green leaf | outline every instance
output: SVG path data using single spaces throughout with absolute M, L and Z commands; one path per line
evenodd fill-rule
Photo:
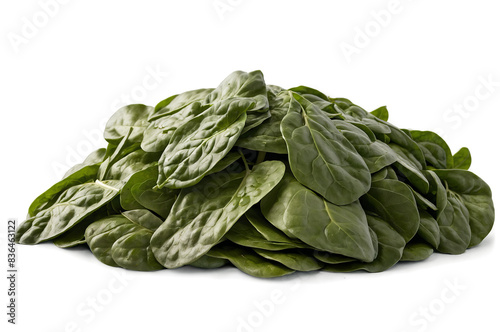
M 253 111 L 247 113 L 247 117 L 244 128 L 242 132 L 242 134 L 243 134 L 261 125 L 263 122 L 271 117 L 271 113 L 269 111 L 263 112 L 259 112 Z
M 399 146 L 400 145 L 390 143 L 389 145 L 398 156 L 396 163 L 394 165 L 410 182 L 413 186 L 422 193 L 427 193 L 429 189 L 429 184 L 423 172 L 423 168 L 419 162 L 412 153 L 403 147 Z
M 143 133 L 149 125 L 148 118 L 153 111 L 153 107 L 140 104 L 131 104 L 133 105 L 128 105 L 121 108 L 111 116 L 106 125 L 104 133 L 104 137 L 108 142 L 118 144 L 129 132 L 131 130 L 128 140 L 132 142 L 141 142 L 143 138 Z
M 439 247 L 441 238 L 439 225 L 435 218 L 431 216 L 427 211 L 419 209 L 420 217 L 420 223 L 419 228 L 417 234 L 436 249 Z
M 294 250 L 271 251 L 259 249 L 254 249 L 255 252 L 261 256 L 272 261 L 276 261 L 293 270 L 300 271 L 312 271 L 321 269 L 324 265 L 324 264 L 315 259 L 313 256 L 306 253 L 304 251 Z
M 260 71 L 255 71 L 248 73 L 240 71 L 235 71 L 223 80 L 218 87 L 211 92 L 204 100 L 204 104 L 213 104 L 236 97 L 252 99 L 254 102 L 248 111 L 258 111 L 265 112 L 268 108 L 267 89 L 262 72 Z
M 23 244 L 37 244 L 44 241 L 50 240 L 61 235 L 82 221 L 92 213 L 112 200 L 119 193 L 122 183 L 118 181 L 97 181 L 73 186 L 64 191 L 53 203 L 38 212 L 33 216 L 29 218 L 18 228 L 16 236 L 17 242 Z
M 84 161 L 82 163 L 78 164 L 77 164 L 72 167 L 64 174 L 63 179 L 64 179 L 75 173 L 80 170 L 86 166 L 97 165 L 103 162 L 105 158 L 106 154 L 106 149 L 102 148 L 101 148 L 94 151 L 86 157 Z
M 206 255 L 203 256 L 190 264 L 189 265 L 197 268 L 208 269 L 220 268 L 228 263 L 228 260 L 220 258 L 211 257 Z
M 96 180 L 99 165 L 90 165 L 82 168 L 64 178 L 60 181 L 55 184 L 35 199 L 30 206 L 28 212 L 28 216 L 33 217 L 39 212 L 51 205 L 55 202 L 61 193 L 70 188 L 77 185 Z
M 452 192 L 448 191 L 447 194 L 447 198 L 448 202 L 445 208 L 439 214 L 437 218 L 437 222 L 439 226 L 441 240 L 437 250 L 444 253 L 453 254 L 461 254 L 467 249 L 471 240 L 471 230 L 469 224 L 469 212 L 461 200 L 460 197 Z
M 356 259 L 354 258 L 336 254 L 320 251 L 314 251 L 314 252 L 313 256 L 318 260 L 325 263 L 330 264 L 339 264 L 356 261 Z
M 214 245 L 218 243 L 240 217 L 253 205 L 260 201 L 282 178 L 286 167 L 280 161 L 266 161 L 255 166 L 252 171 L 235 174 L 222 172 L 211 175 L 195 186 L 183 189 L 180 193 L 166 221 L 155 233 L 151 242 L 155 256 L 161 264 L 168 268 L 174 268 L 191 263 L 207 253 Z
M 383 220 L 391 225 L 404 239 L 407 243 L 416 234 L 419 227 L 420 221 L 419 213 L 414 196 L 410 188 L 405 184 L 399 181 L 387 179 L 373 183 L 369 192 L 361 198 L 361 202 L 365 210 L 375 213 L 380 216 Z
M 331 272 L 346 272 L 360 270 L 365 270 L 369 272 L 380 272 L 388 269 L 397 263 L 401 259 L 406 242 L 403 236 L 397 231 L 387 222 L 377 217 L 371 215 L 367 215 L 368 224 L 372 230 L 376 233 L 378 241 L 378 254 L 375 260 L 369 263 L 359 262 L 352 262 L 325 266 L 323 270 Z
M 241 217 L 225 235 L 226 239 L 238 245 L 246 247 L 263 249 L 275 251 L 280 250 L 294 248 L 302 248 L 307 246 L 299 242 L 287 238 L 277 241 L 270 240 L 265 237 L 244 217 Z
M 159 163 L 159 175 L 157 184 L 159 188 L 166 187 L 174 189 L 184 188 L 196 184 L 228 153 L 235 143 L 244 127 L 246 118 L 246 111 L 255 104 L 249 99 L 240 99 L 236 98 L 216 103 L 202 115 L 194 118 L 176 130 L 169 144 L 161 156 Z
M 163 218 L 167 217 L 171 208 L 174 203 L 178 193 L 178 190 L 173 190 L 165 187 L 160 189 L 154 188 L 158 177 L 158 166 L 154 166 L 145 169 L 132 175 L 124 187 L 120 196 L 121 204 L 125 210 L 130 210 L 144 208 L 151 210 Z
M 147 152 L 161 152 L 166 148 L 176 129 L 182 126 L 194 118 L 205 112 L 211 105 L 204 105 L 197 101 L 184 106 L 185 107 L 164 115 L 161 117 L 151 121 L 148 127 L 145 131 L 143 140 L 141 144 L 142 149 Z
M 428 243 L 422 242 L 412 241 L 405 246 L 401 260 L 402 262 L 407 261 L 412 261 L 412 262 L 424 260 L 431 256 L 434 250 Z
M 128 181 L 130 177 L 139 172 L 152 166 L 156 165 L 158 161 L 159 155 L 155 153 L 147 153 L 142 150 L 138 150 L 131 153 L 112 164 L 104 178 L 106 180 L 115 180 Z
M 489 233 L 493 226 L 495 216 L 491 190 L 489 186 L 479 177 L 470 171 L 462 170 L 438 170 L 434 171 L 441 180 L 445 181 L 449 189 L 457 194 L 469 212 L 469 221 L 471 232 L 472 232 L 469 247 L 477 246 Z
M 471 154 L 468 148 L 464 147 L 458 151 L 458 152 L 453 155 L 453 161 L 454 167 L 452 168 L 459 169 L 467 170 L 470 168 L 472 160 L 471 159 Z
M 299 182 L 320 194 L 332 203 L 341 205 L 353 203 L 370 189 L 371 177 L 368 168 L 362 158 L 348 140 L 342 135 L 333 122 L 314 105 L 298 94 L 293 95 L 299 104 L 291 108 L 281 123 L 281 130 L 287 146 L 290 165 L 292 172 Z
M 148 120 L 151 122 L 159 118 L 169 116 L 179 112 L 184 109 L 189 105 L 196 103 L 200 104 L 214 89 L 198 89 L 189 91 L 176 95 L 174 95 L 162 101 L 156 105 L 154 110 L 150 116 Z
M 357 201 L 348 205 L 338 206 L 327 201 L 299 183 L 291 174 L 287 173 L 277 187 L 261 201 L 261 208 L 264 215 L 272 224 L 290 237 L 298 239 L 320 250 L 356 258 L 368 262 L 373 260 L 376 256 L 365 214 L 361 206 Z
M 120 215 L 109 216 L 93 223 L 86 229 L 85 236 L 88 244 L 93 253 L 99 260 L 105 264 L 113 266 L 120 266 L 127 269 L 146 271 L 158 270 L 164 268 L 155 259 L 150 246 L 150 239 L 154 231 L 137 222 L 141 219 L 146 225 L 151 226 L 155 225 L 151 217 L 144 214 L 138 220 L 137 217 L 141 212 L 137 210 L 134 214 L 127 217 Z M 135 220 L 133 223 L 130 218 Z
M 278 94 L 275 99 L 270 99 L 270 118 L 265 120 L 262 124 L 242 135 L 241 136 L 236 143 L 237 146 L 257 151 L 261 151 L 282 154 L 287 154 L 286 144 L 282 136 L 280 129 L 281 121 L 288 111 L 295 103 L 289 92 L 283 91 Z
M 382 106 L 371 112 L 371 114 L 372 114 L 381 120 L 386 121 L 388 121 L 389 117 L 389 114 L 386 106 Z
M 267 240 L 273 242 L 290 244 L 293 248 L 309 248 L 309 246 L 302 242 L 296 239 L 291 239 L 284 233 L 267 221 L 258 208 L 252 208 L 245 213 L 246 217 L 252 226 Z
M 148 210 L 144 209 L 137 209 L 135 210 L 125 211 L 121 214 L 125 217 L 130 221 L 147 229 L 154 232 L 163 224 L 163 220 L 158 217 Z
M 354 125 L 342 120 L 332 120 L 337 128 L 350 142 L 361 156 L 368 167 L 370 173 L 374 173 L 392 164 L 398 159 L 398 155 L 386 144 L 376 140 L 373 142 L 365 132 Z
M 412 130 L 411 135 L 412 139 L 417 142 L 423 153 L 425 158 L 426 162 L 436 168 L 440 169 L 453 168 L 453 159 L 450 148 L 444 140 L 437 134 L 431 131 L 422 131 Z
M 260 255 L 256 254 L 253 250 L 233 245 L 229 245 L 224 243 L 224 244 L 213 248 L 209 251 L 208 256 L 225 259 L 229 260 L 233 265 L 243 272 L 252 276 L 262 278 L 270 278 L 283 276 L 295 272 L 294 270 L 290 269 L 279 263 L 266 259 Z
M 211 174 L 219 172 L 224 170 L 230 166 L 235 162 L 241 158 L 241 154 L 237 152 L 229 152 L 226 156 L 217 163 L 207 174 Z

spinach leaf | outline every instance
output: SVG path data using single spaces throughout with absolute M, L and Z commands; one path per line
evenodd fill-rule
M 295 272 L 294 270 L 286 267 L 280 263 L 269 260 L 256 253 L 250 249 L 236 246 L 232 246 L 225 243 L 221 245 L 213 248 L 206 254 L 211 257 L 225 259 L 229 260 L 233 265 L 243 272 L 252 276 L 263 278 L 270 278 L 283 276 Z
M 90 165 L 82 168 L 64 178 L 60 181 L 55 184 L 35 199 L 30 206 L 28 212 L 28 216 L 33 217 L 39 212 L 52 205 L 57 199 L 61 193 L 74 186 L 82 184 L 88 182 L 96 180 L 99 165 Z
M 427 164 L 434 166 L 435 168 L 442 169 L 453 168 L 453 159 L 450 148 L 444 140 L 437 134 L 431 131 L 423 131 L 411 130 L 411 136 L 414 141 L 417 142 L 423 153 Z
M 214 245 L 218 243 L 234 224 L 250 207 L 258 202 L 270 191 L 276 186 L 283 176 L 286 167 L 280 161 L 266 161 L 255 166 L 251 172 L 246 171 L 238 174 L 234 174 L 222 172 L 211 175 L 195 186 L 182 189 L 166 221 L 154 234 L 151 243 L 155 256 L 162 265 L 168 268 L 175 268 L 193 262 L 209 251 Z
M 164 269 L 155 259 L 150 246 L 150 241 L 154 231 L 163 223 L 160 219 L 147 210 L 134 210 L 125 212 L 121 215 L 110 216 L 93 223 L 87 228 L 85 235 L 90 248 L 96 257 L 105 264 L 113 266 L 120 266 L 129 269 L 143 271 L 148 271 Z
M 398 155 L 386 144 L 376 140 L 372 141 L 365 132 L 354 125 L 342 120 L 333 120 L 334 124 L 349 141 L 361 156 L 368 167 L 370 173 L 374 173 L 392 164 L 398 160 Z
M 247 111 L 256 111 L 265 112 L 268 108 L 267 89 L 263 75 L 261 71 L 255 71 L 248 73 L 240 71 L 235 71 L 222 81 L 218 87 L 208 94 L 204 101 L 205 104 L 212 104 L 233 98 L 234 97 L 247 98 L 253 100 L 253 104 Z
M 244 128 L 247 110 L 255 104 L 249 99 L 241 99 L 237 98 L 215 103 L 206 113 L 191 120 L 175 131 L 169 144 L 161 156 L 159 163 L 159 175 L 157 184 L 159 188 L 166 187 L 176 189 L 188 187 L 197 183 L 230 151 Z
M 489 233 L 493 226 L 495 216 L 491 190 L 489 186 L 479 177 L 470 171 L 462 170 L 435 170 L 434 172 L 441 180 L 445 182 L 450 191 L 455 194 L 455 198 L 467 208 L 469 215 L 469 221 L 471 233 L 471 240 L 468 247 L 472 247 L 478 245 Z
M 324 265 L 324 264 L 315 259 L 313 256 L 302 251 L 294 250 L 271 251 L 259 249 L 254 249 L 255 252 L 261 256 L 269 260 L 278 262 L 289 268 L 293 270 L 300 271 L 312 271 L 321 269 Z
M 424 260 L 431 256 L 434 250 L 430 245 L 424 242 L 418 241 L 412 241 L 406 245 L 403 252 L 401 259 L 402 262 L 407 261 L 412 261 L 412 262 Z
M 375 117 L 379 118 L 379 119 L 387 122 L 389 117 L 389 114 L 386 106 L 382 106 L 371 112 Z
M 378 215 L 401 235 L 407 243 L 416 233 L 419 227 L 420 221 L 419 213 L 414 196 L 410 188 L 405 184 L 399 181 L 387 179 L 373 183 L 369 192 L 361 198 L 361 202 L 365 210 L 372 212 Z
M 242 135 L 238 140 L 236 144 L 237 146 L 258 151 L 282 154 L 287 154 L 286 144 L 282 136 L 280 129 L 280 125 L 283 118 L 288 112 L 291 107 L 295 107 L 297 106 L 289 92 L 285 91 L 282 91 L 274 98 L 270 100 L 270 118 L 266 119 L 262 124 Z
M 287 173 L 277 187 L 267 196 L 262 200 L 261 207 L 263 214 L 272 224 L 290 237 L 298 239 L 320 250 L 351 257 L 369 262 L 375 258 L 376 252 L 373 246 L 370 233 L 365 214 L 359 202 L 355 202 L 348 205 L 338 206 L 327 201 L 299 183 L 291 174 Z
M 94 151 L 86 157 L 84 161 L 82 163 L 78 164 L 77 164 L 72 167 L 64 174 L 63 179 L 66 178 L 80 170 L 86 166 L 97 165 L 103 162 L 106 155 L 106 149 L 102 148 L 101 148 Z
M 440 228 L 436 219 L 425 210 L 419 209 L 420 219 L 420 223 L 419 228 L 417 234 L 434 248 L 437 249 L 439 246 L 441 237 L 440 232 Z
M 200 104 L 214 89 L 198 89 L 189 91 L 176 95 L 171 96 L 157 104 L 154 109 L 148 120 L 153 123 L 157 119 L 163 117 L 170 116 L 177 113 L 185 108 L 189 105 L 196 103 Z
M 406 242 L 403 235 L 402 235 L 397 231 L 387 222 L 377 217 L 371 215 L 367 215 L 367 220 L 370 227 L 377 235 L 378 243 L 378 254 L 374 261 L 368 263 L 360 262 L 351 262 L 325 266 L 322 270 L 333 272 L 346 272 L 360 270 L 365 270 L 369 272 L 380 272 L 388 269 L 397 263 L 401 259 Z
M 274 251 L 293 248 L 300 248 L 307 247 L 307 245 L 302 244 L 298 241 L 294 241 L 287 238 L 277 241 L 269 240 L 262 234 L 243 216 L 226 234 L 225 237 L 230 241 L 241 246 L 247 247 L 264 249 Z
M 219 268 L 227 264 L 229 261 L 225 259 L 212 257 L 205 255 L 193 262 L 188 265 L 198 268 L 206 269 L 210 269 Z
M 108 120 L 104 133 L 104 138 L 109 142 L 118 144 L 129 132 L 131 130 L 128 140 L 132 142 L 142 142 L 143 134 L 149 124 L 148 119 L 153 110 L 152 107 L 140 104 L 134 104 L 132 105 L 128 105 L 121 108 Z
M 129 179 L 122 190 L 120 197 L 120 202 L 123 208 L 127 210 L 146 208 L 154 212 L 163 218 L 167 217 L 179 191 L 166 188 L 159 189 L 155 187 L 158 176 L 158 166 L 153 166 L 133 174 Z
M 144 133 L 144 137 L 140 147 L 147 152 L 161 152 L 166 148 L 176 129 L 180 127 L 199 115 L 204 113 L 211 105 L 202 105 L 199 101 L 191 103 L 182 108 L 151 121 Z
M 53 203 L 38 212 L 33 216 L 27 219 L 17 230 L 16 239 L 20 244 L 35 244 L 52 239 L 63 234 L 83 220 L 89 215 L 113 199 L 120 191 L 122 184 L 121 182 L 112 180 L 103 182 L 97 181 L 73 186 L 64 191 Z
M 471 154 L 468 148 L 464 147 L 463 146 L 458 152 L 453 155 L 453 168 L 458 169 L 468 170 L 470 168 L 471 162 Z
M 289 110 L 288 114 L 284 117 L 281 123 L 281 131 L 286 142 L 291 170 L 299 182 L 320 194 L 332 203 L 341 205 L 353 203 L 370 189 L 371 177 L 367 165 L 352 145 L 340 132 L 332 121 L 315 106 L 304 98 L 297 94 L 292 94 L 297 104 Z

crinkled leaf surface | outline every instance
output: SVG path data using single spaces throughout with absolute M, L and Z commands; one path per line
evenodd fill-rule
M 159 163 L 159 175 L 157 184 L 159 188 L 166 187 L 174 189 L 184 188 L 196 184 L 230 151 L 244 128 L 246 117 L 246 111 L 255 103 L 250 99 L 235 98 L 216 103 L 202 115 L 194 118 L 176 130 L 169 144 L 161 156 Z
M 282 91 L 275 98 L 270 100 L 270 118 L 265 120 L 262 124 L 246 133 L 239 138 L 235 145 L 257 151 L 261 151 L 282 154 L 286 154 L 287 152 L 286 144 L 282 136 L 280 129 L 280 125 L 283 118 L 288 112 L 291 107 L 298 107 L 297 103 L 293 99 L 288 91 Z
M 122 107 L 114 113 L 108 121 L 104 133 L 104 137 L 108 142 L 119 143 L 121 139 L 127 135 L 130 129 L 132 129 L 129 137 L 127 138 L 132 142 L 141 142 L 143 137 L 143 133 L 149 125 L 148 118 L 151 114 L 153 110 L 153 107 L 140 104 L 133 104 Z
M 120 266 L 127 269 L 146 271 L 164 269 L 156 260 L 150 246 L 150 241 L 154 231 L 162 224 L 161 220 L 150 212 L 146 210 L 134 210 L 125 212 L 123 215 L 116 215 L 107 217 L 91 224 L 87 229 L 85 235 L 88 245 L 96 257 L 102 262 L 108 265 L 115 266 Z
M 155 233 L 151 242 L 155 256 L 161 264 L 168 268 L 175 268 L 193 262 L 202 256 L 218 243 L 234 224 L 250 207 L 258 202 L 277 185 L 283 176 L 285 169 L 284 164 L 278 161 L 267 161 L 255 166 L 251 172 L 246 171 L 238 174 L 222 172 L 211 175 L 195 186 L 183 189 L 180 193 L 166 221 Z
M 64 178 L 60 181 L 55 184 L 35 199 L 30 206 L 28 211 L 28 215 L 32 217 L 42 210 L 49 206 L 53 204 L 57 199 L 61 193 L 70 188 L 77 185 L 96 180 L 99 167 L 99 165 L 90 165 L 82 168 Z
M 119 181 L 98 181 L 73 186 L 64 191 L 53 204 L 38 212 L 32 217 L 28 219 L 18 228 L 16 236 L 18 243 L 25 244 L 35 244 L 52 239 L 64 233 L 82 221 L 89 215 L 112 200 L 119 192 L 123 184 Z
M 260 71 L 255 71 L 248 73 L 241 71 L 235 71 L 223 80 L 218 87 L 208 94 L 204 101 L 205 104 L 212 104 L 235 97 L 249 98 L 255 101 L 249 111 L 258 111 L 265 112 L 268 108 L 267 89 L 262 72 Z

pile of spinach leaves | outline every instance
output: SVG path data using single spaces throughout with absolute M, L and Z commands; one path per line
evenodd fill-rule
M 231 74 L 216 89 L 200 89 L 171 96 L 154 107 L 130 104 L 118 110 L 108 122 L 103 135 L 109 145 L 92 153 L 83 162 L 69 170 L 64 178 L 34 200 L 29 209 L 28 219 L 17 230 L 17 243 L 32 245 L 51 240 L 62 249 L 82 244 L 88 246 L 97 259 L 108 265 L 143 271 L 177 268 L 186 265 L 202 268 L 216 268 L 230 264 L 248 274 L 259 277 L 277 277 L 300 271 L 384 271 L 400 261 L 420 261 L 435 253 L 459 254 L 481 242 L 491 230 L 495 218 L 490 186 L 468 169 L 471 163 L 470 151 L 465 147 L 453 155 L 445 141 L 434 132 L 400 129 L 388 122 L 388 112 L 384 106 L 369 113 L 345 98 L 331 98 L 317 90 L 304 86 L 288 89 L 266 84 L 260 70 L 248 73 L 238 71 Z

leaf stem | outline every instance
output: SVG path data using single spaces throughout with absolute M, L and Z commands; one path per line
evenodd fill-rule
M 265 160 L 266 152 L 262 151 L 259 151 L 256 162 L 255 164 L 259 164 Z
M 250 170 L 246 159 L 242 151 L 240 150 L 242 149 L 238 149 L 238 151 L 240 154 L 242 158 L 243 162 L 245 166 L 246 171 L 247 173 L 251 171 Z

